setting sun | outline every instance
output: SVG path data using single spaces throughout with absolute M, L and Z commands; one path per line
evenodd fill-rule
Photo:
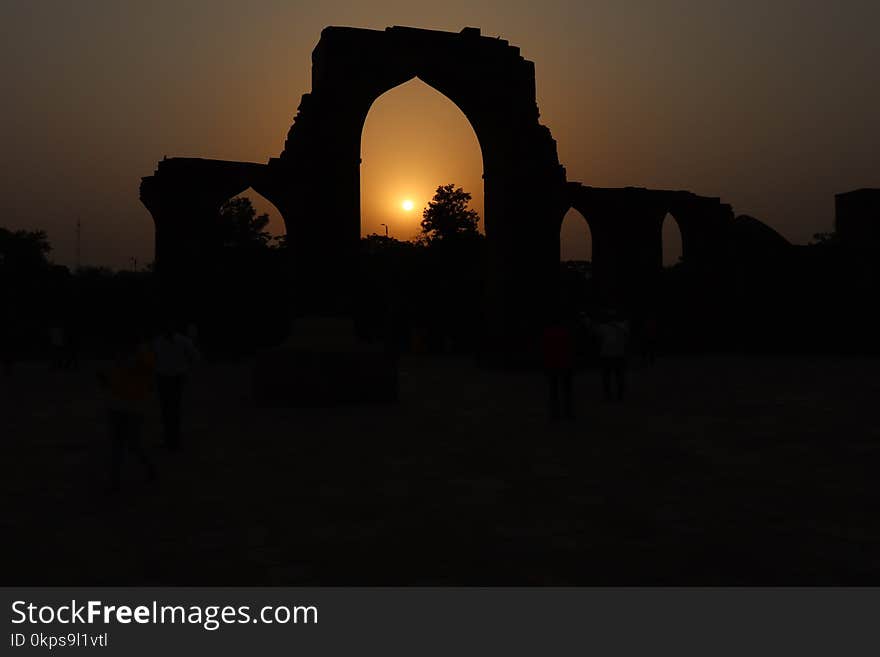
M 403 201 L 401 205 L 402 205 L 403 210 L 408 212 L 413 210 L 414 206 L 414 205 L 413 201 L 407 199 Z

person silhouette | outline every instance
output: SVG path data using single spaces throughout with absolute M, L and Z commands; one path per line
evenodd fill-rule
M 544 328 L 542 339 L 542 347 L 543 363 L 548 383 L 548 414 L 551 422 L 557 422 L 561 415 L 570 420 L 574 418 L 572 398 L 573 390 L 574 351 L 572 330 L 557 312 L 551 319 Z
M 146 344 L 139 344 L 135 349 L 121 349 L 109 371 L 99 372 L 99 381 L 107 390 L 107 417 L 111 443 L 111 453 L 110 492 L 118 492 L 121 487 L 121 475 L 125 452 L 131 452 L 141 462 L 150 481 L 157 478 L 156 468 L 140 441 L 145 417 L 145 404 L 151 392 L 154 363 L 154 356 Z
M 177 331 L 173 323 L 168 322 L 164 331 L 154 340 L 153 349 L 156 361 L 156 382 L 162 419 L 164 443 L 168 449 L 177 450 L 181 445 L 181 410 L 183 390 L 190 368 L 199 358 L 198 352 L 191 339 Z
M 198 344 L 198 325 L 194 322 L 188 322 L 186 330 L 186 335 L 190 340 L 195 348 Z
M 622 401 L 626 390 L 627 349 L 630 333 L 629 322 L 619 317 L 614 309 L 608 309 L 605 322 L 596 322 L 585 316 L 582 317 L 585 327 L 595 335 L 599 343 L 599 355 L 604 394 L 607 401 Z

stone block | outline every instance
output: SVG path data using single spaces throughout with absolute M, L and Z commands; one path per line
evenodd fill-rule
M 337 318 L 306 318 L 296 322 L 290 338 L 283 344 L 258 356 L 254 372 L 254 395 L 257 405 L 281 407 L 306 407 L 357 404 L 390 403 L 396 401 L 398 396 L 397 361 L 381 347 L 358 341 L 351 321 Z

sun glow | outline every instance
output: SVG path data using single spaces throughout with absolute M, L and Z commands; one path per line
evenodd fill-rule
M 412 200 L 407 199 L 402 202 L 401 206 L 404 211 L 409 212 L 413 210 L 414 206 L 414 204 Z

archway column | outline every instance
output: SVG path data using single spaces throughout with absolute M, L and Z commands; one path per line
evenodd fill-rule
M 151 214 L 155 228 L 155 266 L 159 281 L 162 303 L 167 306 L 166 311 L 180 315 L 196 302 L 204 285 L 204 260 L 211 247 L 212 229 L 223 203 L 250 187 L 263 173 L 266 165 L 187 158 L 173 158 L 161 161 L 153 176 L 143 178 L 140 187 L 140 198 Z
M 283 210 L 295 256 L 308 267 L 316 286 L 338 308 L 343 308 L 355 273 L 348 265 L 355 262 L 360 236 L 360 135 L 371 104 L 381 94 L 416 75 L 458 105 L 475 130 L 483 155 L 485 190 L 484 220 L 488 252 L 485 317 L 488 342 L 507 345 L 531 340 L 557 287 L 559 243 L 558 223 L 561 219 L 565 180 L 550 132 L 539 124 L 534 94 L 534 67 L 516 49 L 494 39 L 484 39 L 470 32 L 461 35 L 395 28 L 380 32 L 328 27 L 313 55 L 313 89 L 304 98 L 280 159 L 294 167 L 304 192 L 294 213 Z
M 662 223 L 666 213 L 666 202 L 662 193 L 638 188 L 606 189 L 590 188 L 577 185 L 572 187 L 572 206 L 589 219 L 593 241 L 593 275 L 600 297 L 606 303 L 614 305 L 639 306 L 649 302 L 654 293 L 657 277 L 662 267 Z
M 278 205 L 285 220 L 295 276 L 295 301 L 298 313 L 306 315 L 348 315 L 351 311 L 351 288 L 355 279 L 360 240 L 360 133 L 371 99 L 353 95 L 330 94 L 327 98 L 311 101 L 304 119 L 310 129 L 303 139 L 292 139 L 289 151 L 281 158 L 270 163 L 271 177 L 277 184 Z
M 731 206 L 721 203 L 717 200 L 689 195 L 682 201 L 675 201 L 669 210 L 678 223 L 681 231 L 683 261 L 688 270 L 705 275 L 720 271 L 727 267 L 729 259 L 730 232 L 733 220 L 733 212 Z

